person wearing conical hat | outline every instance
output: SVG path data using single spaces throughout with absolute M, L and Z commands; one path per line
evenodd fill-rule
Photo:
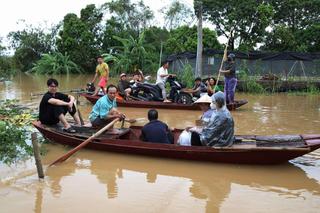
M 194 102 L 194 104 L 198 105 L 200 109 L 201 109 L 203 113 L 201 117 L 202 124 L 204 124 L 208 123 L 210 119 L 215 112 L 215 109 L 213 109 L 210 107 L 212 103 L 212 98 L 206 94 L 202 96 L 199 99 Z

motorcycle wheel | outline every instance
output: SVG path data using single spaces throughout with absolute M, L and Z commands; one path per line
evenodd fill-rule
M 181 93 L 177 95 L 175 99 L 175 102 L 181 104 L 192 104 L 193 100 L 192 102 L 192 96 L 191 98 L 190 94 L 185 93 Z

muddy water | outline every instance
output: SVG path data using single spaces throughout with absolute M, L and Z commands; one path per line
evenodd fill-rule
M 58 167 L 46 168 L 46 178 L 40 183 L 37 178 L 32 160 L 9 167 L 0 164 L 0 212 L 158 212 L 298 212 L 319 212 L 320 204 L 320 151 L 296 159 L 287 164 L 276 166 L 246 166 L 205 163 L 199 163 L 134 156 L 86 150 L 82 150 Z M 297 96 L 281 94 L 267 96 L 255 95 L 237 94 L 237 98 L 246 98 L 250 103 L 233 113 L 235 121 L 237 134 L 279 134 L 320 133 L 320 96 Z M 12 82 L 0 83 L 0 99 L 9 98 L 17 98 L 33 106 L 37 106 L 40 98 L 30 99 L 30 93 L 46 91 L 46 77 L 20 75 Z M 201 112 L 160 110 L 160 119 L 168 123 L 170 127 L 183 128 L 190 125 L 199 117 Z M 82 87 L 92 76 L 79 75 L 57 77 L 60 82 L 60 90 L 68 90 Z M 47 165 L 67 150 L 64 146 L 47 144 L 48 153 L 43 159 L 44 165 Z M 120 108 L 131 118 L 146 118 L 147 109 Z M 86 119 L 92 105 L 80 97 L 80 110 Z M 138 125 L 143 125 L 147 120 L 139 120 Z

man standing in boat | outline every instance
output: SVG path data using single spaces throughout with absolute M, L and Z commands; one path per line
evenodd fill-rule
M 226 103 L 229 104 L 234 104 L 234 98 L 236 86 L 237 85 L 236 72 L 235 55 L 232 53 L 230 53 L 227 58 L 227 59 L 224 70 L 220 70 L 220 73 L 223 73 L 225 76 L 224 93 L 225 91 Z
M 77 113 L 76 114 L 75 99 L 73 96 L 57 92 L 58 84 L 58 80 L 50 78 L 52 79 L 48 79 L 47 84 L 48 88 L 48 92 L 44 94 L 40 103 L 39 110 L 39 119 L 42 124 L 53 125 L 58 124 L 60 120 L 64 127 L 64 131 L 71 133 L 76 132 L 66 120 L 65 116 L 68 111 L 72 115 L 76 123 L 81 126 L 81 122 Z
M 167 79 L 170 76 L 176 76 L 173 74 L 168 74 L 169 63 L 170 62 L 166 61 L 164 62 L 163 62 L 161 67 L 158 69 L 157 74 L 157 78 L 156 83 L 160 88 L 162 92 L 162 96 L 164 100 L 163 102 L 172 102 L 167 99 L 166 89 L 165 87 Z
M 99 56 L 97 59 L 98 65 L 97 65 L 94 77 L 92 81 L 92 83 L 94 83 L 97 77 L 100 76 L 100 80 L 99 81 L 98 86 L 95 91 L 93 95 L 94 96 L 98 94 L 100 87 L 105 95 L 106 93 L 105 88 L 109 79 L 109 68 L 107 64 L 108 63 L 105 63 L 102 56 Z
M 125 115 L 121 113 L 117 110 L 116 97 L 117 91 L 117 87 L 113 85 L 109 85 L 107 88 L 107 94 L 100 98 L 95 104 L 89 116 L 89 119 L 93 127 L 95 127 L 99 128 L 104 126 L 111 122 L 113 120 L 117 118 L 124 119 Z

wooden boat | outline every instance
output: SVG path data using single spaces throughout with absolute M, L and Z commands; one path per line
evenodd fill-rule
M 200 109 L 197 105 L 191 104 L 189 104 L 167 103 L 154 101 L 141 101 L 133 100 L 123 101 L 117 100 L 117 105 L 121 107 L 125 107 L 144 108 L 150 108 L 167 109 L 188 110 L 200 110 Z M 234 104 L 228 104 L 227 106 L 229 110 L 234 110 L 248 103 L 248 101 L 246 100 L 239 100 Z M 90 94 L 84 93 L 79 94 L 84 97 L 89 101 L 95 105 L 96 101 L 102 96 L 93 96 Z
M 119 152 L 130 154 L 147 155 L 157 157 L 172 158 L 199 161 L 206 161 L 226 163 L 247 164 L 277 164 L 286 162 L 290 160 L 308 153 L 320 148 L 320 135 L 298 135 L 266 136 L 237 136 L 237 141 L 232 147 L 214 148 L 210 147 L 188 146 L 180 146 L 175 143 L 183 130 L 175 129 L 173 132 L 175 144 L 159 144 L 140 141 L 139 136 L 141 131 L 141 127 L 133 126 L 129 128 L 108 130 L 86 146 L 86 148 L 104 151 Z M 43 135 L 47 139 L 57 143 L 72 146 L 76 146 L 93 134 L 96 130 L 84 127 L 75 127 L 78 133 L 74 134 L 63 132 L 61 127 L 43 125 L 38 121 L 32 123 Z

